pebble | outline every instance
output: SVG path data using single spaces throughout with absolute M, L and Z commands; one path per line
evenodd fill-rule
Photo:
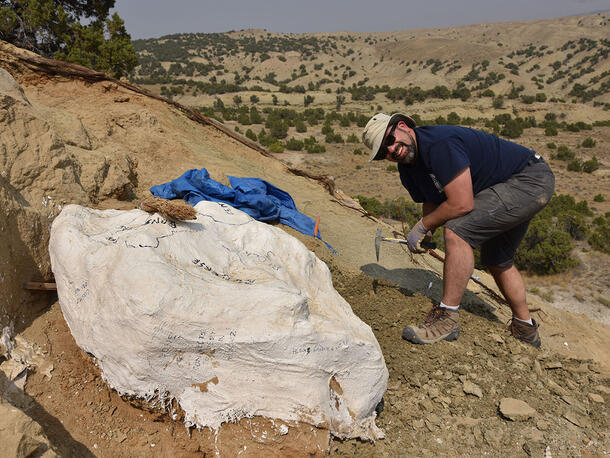
M 562 368 L 563 366 L 561 362 L 557 361 L 552 361 L 545 364 L 545 368 L 550 370 Z
M 434 425 L 440 425 L 441 421 L 440 417 L 433 413 L 432 413 L 427 416 L 427 420 Z
M 490 336 L 495 342 L 499 344 L 503 344 L 504 342 L 504 341 L 501 336 L 500 336 L 497 334 L 491 334 L 491 336 Z
M 541 419 L 539 419 L 536 423 L 536 425 L 537 429 L 541 431 L 545 431 L 549 429 L 550 425 L 550 424 L 547 420 Z
M 561 396 L 566 394 L 565 390 L 563 388 L 553 381 L 547 378 L 546 383 L 547 387 L 552 393 L 556 395 Z
M 596 403 L 604 403 L 604 401 L 603 397 L 595 393 L 589 393 L 588 396 L 589 400 Z
M 420 419 L 418 420 L 414 420 L 412 423 L 413 428 L 418 429 L 420 429 L 424 427 L 424 421 Z
M 579 385 L 572 380 L 568 379 L 566 380 L 566 384 L 571 390 L 575 390 L 579 389 Z
M 501 398 L 499 405 L 499 409 L 502 416 L 512 421 L 525 421 L 535 415 L 536 411 L 524 401 L 512 398 Z

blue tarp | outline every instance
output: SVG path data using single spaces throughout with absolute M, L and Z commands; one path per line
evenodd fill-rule
M 186 172 L 180 177 L 167 183 L 151 187 L 150 191 L 154 196 L 169 199 L 183 198 L 189 205 L 194 206 L 202 200 L 226 203 L 246 213 L 258 221 L 278 221 L 297 230 L 305 235 L 314 236 L 315 220 L 299 212 L 291 196 L 286 192 L 259 178 L 241 178 L 228 176 L 232 188 L 224 185 L 210 178 L 208 171 L 204 167 L 201 170 L 193 169 Z M 318 231 L 317 238 L 322 240 Z M 333 251 L 332 246 L 325 244 Z

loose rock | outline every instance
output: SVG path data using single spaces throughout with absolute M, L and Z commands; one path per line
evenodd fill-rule
M 597 394 L 593 393 L 589 393 L 588 396 L 589 400 L 596 403 L 604 403 L 604 401 L 603 397 Z
M 463 390 L 466 394 L 470 394 L 475 396 L 479 398 L 483 398 L 483 394 L 481 388 L 477 385 L 467 380 L 463 382 Z
M 499 410 L 502 416 L 512 421 L 525 421 L 532 417 L 536 414 L 536 410 L 531 407 L 524 401 L 512 398 L 502 398 L 499 404 Z

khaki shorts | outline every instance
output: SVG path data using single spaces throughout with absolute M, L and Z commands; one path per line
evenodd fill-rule
M 481 261 L 488 266 L 510 267 L 514 262 L 515 252 L 526 233 L 530 222 L 534 215 L 544 208 L 554 193 L 554 176 L 550 168 L 539 156 L 535 156 L 521 171 L 513 175 L 506 181 L 492 186 L 478 193 L 474 198 L 474 209 L 466 215 L 446 222 L 445 227 L 450 229 L 474 248 L 481 246 Z

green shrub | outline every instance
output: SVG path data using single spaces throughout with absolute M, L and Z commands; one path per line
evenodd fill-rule
M 521 97 L 521 101 L 526 104 L 531 104 L 537 99 L 533 96 L 529 95 L 522 95 Z
M 256 142 L 257 140 L 257 136 L 255 132 L 250 129 L 247 129 L 246 134 L 245 132 L 246 137 Z
M 574 240 L 585 240 L 589 234 L 589 227 L 583 215 L 575 211 L 569 211 L 558 216 L 557 221 L 557 228 L 569 234 Z
M 304 146 L 304 142 L 300 140 L 298 140 L 294 138 L 291 138 L 287 140 L 285 145 L 287 150 L 300 151 L 302 150 Z
M 513 119 L 508 119 L 505 124 L 503 128 L 500 133 L 502 136 L 513 139 L 520 137 L 523 132 L 523 128 L 521 125 L 521 123 Z
M 556 128 L 552 126 L 547 126 L 545 129 L 545 136 L 557 136 L 558 134 L 558 132 Z
M 583 165 L 581 160 L 579 159 L 573 159 L 568 163 L 567 168 L 568 171 L 579 172 L 583 171 Z
M 552 149 L 556 149 L 556 144 L 554 142 L 550 142 L 546 144 L 547 148 Z
M 554 156 L 555 159 L 566 161 L 571 160 L 575 158 L 575 153 L 568 148 L 568 147 L 564 145 L 560 145 L 557 150 L 557 152 Z
M 275 142 L 268 146 L 269 152 L 274 153 L 281 153 L 284 151 L 284 147 L 281 142 Z
M 515 256 L 515 262 L 518 267 L 527 271 L 539 274 L 551 274 L 563 272 L 577 265 L 578 261 L 570 255 L 573 248 L 571 236 L 565 232 L 554 228 L 551 220 L 547 218 L 535 217 L 531 224 L 527 233 Z
M 607 219 L 603 219 L 601 223 L 595 225 L 595 227 L 588 240 L 589 243 L 593 249 L 606 253 L 610 254 L 610 223 Z
M 317 154 L 326 152 L 326 148 L 322 145 L 318 143 L 305 143 L 305 149 L 308 153 L 313 154 Z
M 364 154 L 362 150 L 358 148 L 356 149 L 354 149 L 353 154 L 356 155 L 362 155 Z
M 596 202 L 603 202 L 605 201 L 605 197 L 602 193 L 595 195 L 593 199 L 595 203 Z
M 357 135 L 353 134 L 351 134 L 347 137 L 346 142 L 349 143 L 359 143 L 360 140 Z
M 302 133 L 307 132 L 307 127 L 303 120 L 300 119 L 295 121 L 295 128 L 297 132 Z
M 547 98 L 546 94 L 544 93 L 537 93 L 535 97 L 535 100 L 538 102 L 546 102 Z
M 590 148 L 595 146 L 596 145 L 596 141 L 593 139 L 589 137 L 583 141 L 582 146 L 586 148 Z
M 587 201 L 583 200 L 577 203 L 574 198 L 574 197 L 568 194 L 560 194 L 558 195 L 554 195 L 548 204 L 539 214 L 539 216 L 544 218 L 555 217 L 567 212 L 572 211 L 576 212 L 585 216 L 593 216 L 593 212 L 589 209 Z
M 386 169 L 387 172 L 398 172 L 398 167 L 396 165 L 392 164 L 391 164 L 387 166 Z
M 325 140 L 326 143 L 344 143 L 344 140 L 340 134 L 336 133 L 330 133 L 326 135 Z
M 591 173 L 599 169 L 600 165 L 600 164 L 596 157 L 594 156 L 591 160 L 585 161 L 582 165 L 582 170 L 586 173 Z
M 460 124 L 461 119 L 459 115 L 457 113 L 453 112 L 451 112 L 447 117 L 447 124 L 452 125 L 456 125 Z
M 242 112 L 238 115 L 237 120 L 237 122 L 241 124 L 242 125 L 248 125 L 252 124 L 249 116 L 248 113 Z
M 503 96 L 499 95 L 493 99 L 492 105 L 494 109 L 499 109 L 503 108 L 504 104 L 504 100 Z

